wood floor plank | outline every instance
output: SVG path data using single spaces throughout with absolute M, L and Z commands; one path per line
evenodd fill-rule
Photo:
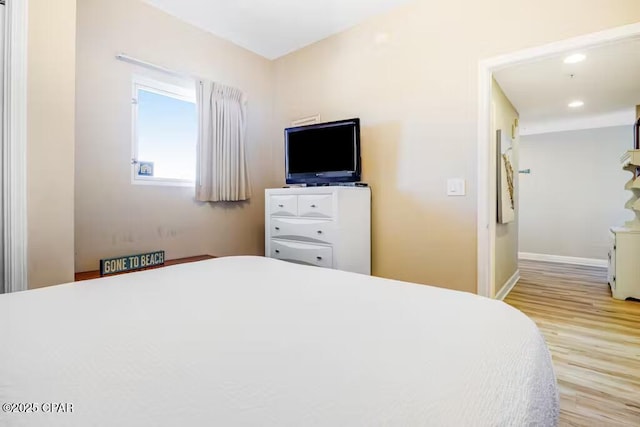
M 640 426 L 640 302 L 614 300 L 606 281 L 606 269 L 600 268 L 520 260 L 520 280 L 504 301 L 522 311 L 535 321 L 543 334 L 551 351 L 560 391 L 560 426 Z

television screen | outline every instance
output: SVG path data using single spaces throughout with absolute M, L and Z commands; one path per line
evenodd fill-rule
M 287 183 L 323 183 L 356 181 L 360 180 L 359 119 L 351 119 L 342 121 L 285 129 L 285 138 L 287 177 Z

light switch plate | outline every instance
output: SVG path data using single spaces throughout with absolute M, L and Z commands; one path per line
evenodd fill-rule
M 465 196 L 466 192 L 465 180 L 462 178 L 451 178 L 453 179 L 448 179 L 447 184 L 447 196 Z

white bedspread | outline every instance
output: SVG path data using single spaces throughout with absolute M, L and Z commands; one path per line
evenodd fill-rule
M 463 293 L 257 257 L 231 257 L 0 296 L 0 403 L 34 403 L 40 409 L 34 413 L 0 413 L 0 426 L 421 426 L 550 426 L 556 424 L 558 409 L 556 382 L 547 346 L 535 324 L 520 312 L 503 303 Z M 73 412 L 53 413 L 47 403 L 71 403 Z

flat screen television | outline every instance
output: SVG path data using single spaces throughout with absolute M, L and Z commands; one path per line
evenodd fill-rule
M 360 122 L 359 118 L 289 128 L 285 129 L 285 171 L 287 184 L 305 184 L 312 185 L 348 182 L 357 182 L 361 180 L 360 135 Z

